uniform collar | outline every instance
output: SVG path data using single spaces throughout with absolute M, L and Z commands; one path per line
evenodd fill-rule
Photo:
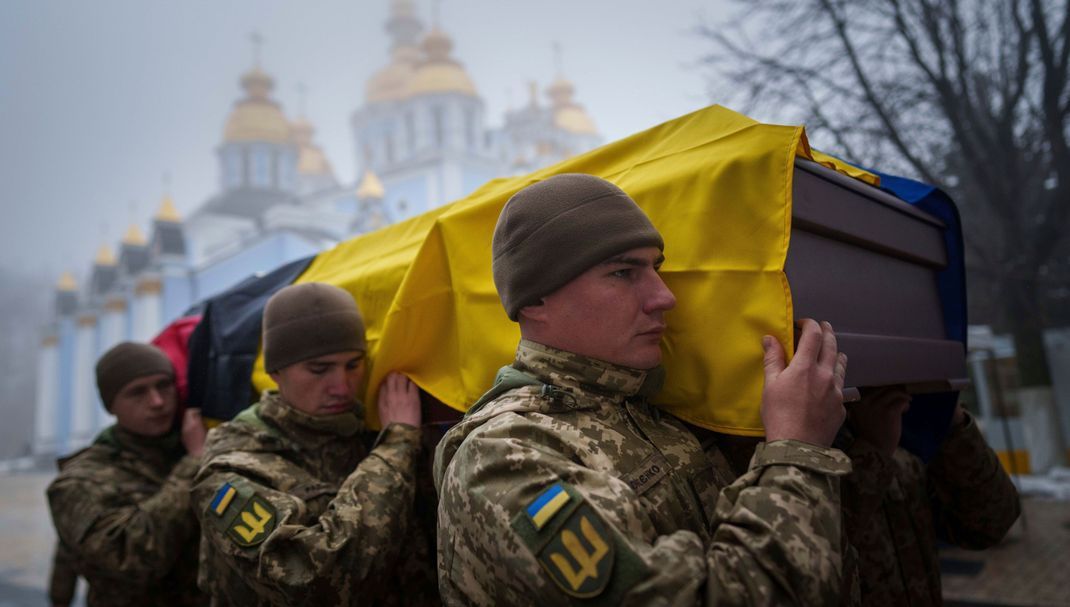
M 259 416 L 278 428 L 283 432 L 302 443 L 313 442 L 336 437 L 351 437 L 357 434 L 363 429 L 362 408 L 359 402 L 353 411 L 322 416 L 313 416 L 296 409 L 284 400 L 277 391 L 268 391 L 263 394 L 259 408 Z
M 592 391 L 611 396 L 629 397 L 641 394 L 645 396 L 651 393 L 648 379 L 660 381 L 660 374 L 622 366 L 522 339 L 519 344 L 513 366 L 535 376 L 543 382 L 567 389 L 582 391 Z
M 125 429 L 115 424 L 101 432 L 95 443 L 108 445 L 122 452 L 128 453 L 139 459 L 155 464 L 162 464 L 180 459 L 186 452 L 181 442 L 180 432 L 176 430 L 164 435 L 156 437 L 151 437 L 138 434 Z

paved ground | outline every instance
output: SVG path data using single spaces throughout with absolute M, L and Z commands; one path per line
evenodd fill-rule
M 945 594 L 950 606 L 1070 606 L 1070 586 L 1066 583 L 1070 574 L 1070 502 L 1029 498 L 1024 503 L 1026 525 L 1016 524 L 1002 545 L 984 552 L 973 552 L 954 549 L 941 552 Z M 51 477 L 50 473 L 36 472 L 0 475 L 0 607 L 33 607 L 47 604 L 45 590 L 54 538 L 43 493 Z
M 983 552 L 950 549 L 941 551 L 944 594 L 950 605 L 1001 605 L 1070 606 L 1070 585 L 1066 582 L 1070 574 L 1070 502 L 1028 497 L 1023 503 L 1025 518 L 1018 522 L 1001 545 Z
M 24 473 L 0 476 L 0 547 L 0 603 L 0 607 L 26 607 L 46 605 L 48 601 L 45 591 L 55 537 L 44 497 L 44 491 L 52 475 L 48 473 Z

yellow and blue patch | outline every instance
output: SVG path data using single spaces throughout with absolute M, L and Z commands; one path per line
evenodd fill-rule
M 564 593 L 576 598 L 591 598 L 602 595 L 611 587 L 611 580 L 616 580 L 617 586 L 602 598 L 602 604 L 618 604 L 621 598 L 620 593 L 631 586 L 643 572 L 642 564 L 629 550 L 618 551 L 611 529 L 597 512 L 575 488 L 563 482 L 557 482 L 543 491 L 521 511 L 516 513 L 511 522 L 511 528 L 533 554 L 543 570 Z M 625 573 L 614 577 L 614 564 L 618 556 L 626 562 Z
M 210 508 L 218 517 L 224 514 L 238 492 L 229 482 L 223 484 L 218 490 L 210 504 Z
M 546 523 L 570 501 L 570 496 L 563 488 L 559 482 L 550 487 L 541 494 L 527 507 L 526 511 L 536 530 L 541 530 Z

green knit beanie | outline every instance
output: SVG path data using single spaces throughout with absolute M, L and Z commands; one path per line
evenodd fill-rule
M 614 184 L 593 175 L 573 173 L 557 175 L 521 189 L 505 205 L 495 228 L 492 245 L 492 262 L 494 282 L 509 318 L 516 321 L 521 308 L 535 304 L 593 266 L 629 249 L 650 246 L 664 248 L 663 239 L 645 214 L 627 194 Z
M 366 346 L 363 321 L 355 302 L 348 292 L 333 285 L 312 282 L 288 286 L 280 290 L 269 299 L 263 312 L 262 341 L 266 371 L 272 372 L 304 360 L 344 351 L 366 351 Z
M 172 363 L 165 353 L 154 345 L 134 342 L 122 342 L 113 347 L 100 357 L 95 367 L 97 385 L 103 406 L 110 411 L 114 399 L 127 384 L 142 377 L 157 374 L 165 374 L 173 378 L 175 373 Z

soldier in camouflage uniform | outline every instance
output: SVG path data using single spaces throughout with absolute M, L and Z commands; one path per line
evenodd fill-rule
M 199 465 L 205 432 L 197 410 L 187 409 L 179 430 L 175 428 L 177 401 L 173 367 L 165 354 L 152 345 L 124 342 L 105 353 L 96 365 L 97 383 L 103 405 L 116 416 L 116 424 L 103 431 L 90 447 L 60 461 L 60 473 L 47 490 L 52 516 L 60 541 L 68 554 L 62 559 L 89 583 L 88 606 L 182 606 L 207 605 L 207 597 L 196 588 L 198 532 L 196 519 L 189 508 L 190 483 Z
M 862 604 L 868 606 L 923 606 L 943 604 L 936 542 L 938 538 L 961 547 L 981 550 L 999 542 L 1021 512 L 1017 492 L 991 448 L 986 443 L 973 418 L 960 405 L 955 408 L 950 431 L 936 456 L 927 464 L 898 446 L 901 430 L 901 417 L 911 401 L 908 394 L 900 388 L 887 388 L 868 395 L 849 409 L 848 429 L 838 441 L 853 462 L 853 472 L 845 479 L 843 500 L 849 541 L 857 551 Z
M 735 483 L 724 457 L 715 451 L 711 458 L 678 420 L 650 405 L 646 397 L 658 389 L 664 313 L 676 303 L 657 272 L 662 260 L 662 238 L 634 202 L 616 186 L 590 175 L 559 175 L 519 191 L 505 206 L 493 236 L 493 267 L 496 286 L 510 318 L 519 322 L 522 336 L 513 365 L 501 369 L 495 385 L 441 441 L 436 455 L 435 478 L 440 494 L 438 547 L 440 589 L 447 604 L 504 605 L 617 604 L 778 604 L 830 605 L 838 602 L 841 589 L 841 542 L 840 479 L 851 469 L 845 454 L 829 447 L 843 418 L 842 381 L 847 365 L 829 325 L 804 321 L 798 353 L 787 367 L 782 347 L 771 336 L 762 341 L 766 351 L 763 414 L 769 441 L 759 446 L 748 469 Z
M 270 299 L 263 314 L 263 347 L 265 363 L 280 390 L 266 392 L 258 403 L 210 432 L 204 462 L 193 488 L 193 504 L 202 526 L 200 586 L 212 595 L 214 605 L 412 605 L 437 603 L 432 541 L 417 521 L 417 508 L 433 504 L 414 504 L 421 424 L 418 389 L 404 375 L 390 374 L 380 388 L 378 405 L 383 428 L 377 439 L 364 431 L 362 407 L 355 399 L 365 371 L 364 325 L 351 295 L 328 284 L 308 283 L 284 288 Z

